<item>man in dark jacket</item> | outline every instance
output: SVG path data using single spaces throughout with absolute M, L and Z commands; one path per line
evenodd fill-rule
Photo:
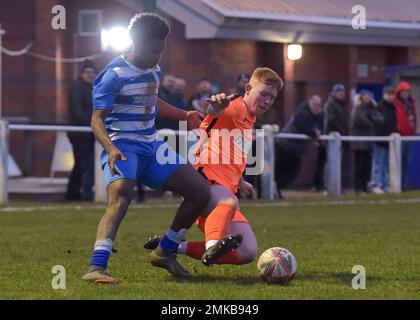
M 375 102 L 372 97 L 372 93 L 367 90 L 363 89 L 355 99 L 351 117 L 351 135 L 358 136 L 374 136 L 376 127 L 383 125 L 384 118 L 378 110 Z M 354 185 L 356 194 L 367 193 L 368 191 L 368 183 L 371 177 L 372 155 L 372 143 L 364 141 L 355 141 L 350 144 L 354 155 Z
M 389 142 L 378 142 L 373 145 L 373 156 L 372 167 L 371 182 L 372 192 L 376 194 L 381 194 L 388 191 L 389 183 Z M 396 110 L 393 102 L 395 98 L 395 89 L 391 86 L 386 86 L 383 91 L 383 98 L 378 105 L 378 110 L 384 118 L 383 124 L 376 126 L 375 135 L 378 136 L 388 136 L 398 131 L 397 130 Z
M 300 171 L 301 161 L 302 156 L 309 150 L 311 144 L 311 140 L 283 139 L 277 139 L 276 162 L 276 181 L 279 192 L 279 196 L 281 196 L 280 190 L 293 183 Z M 299 106 L 289 121 L 281 132 L 284 133 L 301 134 L 305 134 L 317 140 L 321 134 L 321 132 L 318 127 L 318 117 L 322 110 L 322 99 L 318 96 L 312 96 L 310 99 Z
M 89 201 L 93 200 L 93 194 L 92 190 L 93 186 L 94 158 L 94 143 L 95 139 L 92 133 L 69 132 L 68 137 L 72 145 L 75 163 L 69 178 L 65 199 L 68 201 Z M 82 68 L 81 75 L 75 81 L 70 92 L 70 101 L 69 106 L 70 124 L 76 126 L 90 126 L 92 110 L 92 90 L 97 71 L 92 62 L 86 62 Z
M 346 95 L 346 90 L 344 85 L 338 83 L 333 86 L 332 91 L 328 99 L 325 104 L 325 133 L 329 134 L 332 132 L 337 132 L 341 135 L 347 135 L 348 131 L 348 119 L 346 111 L 345 101 Z
M 163 77 L 162 83 L 159 89 L 159 98 L 160 98 L 171 105 L 175 105 L 178 102 L 175 93 L 176 77 L 170 74 L 168 74 Z M 177 121 L 170 119 L 158 116 L 156 119 L 156 129 L 164 129 L 179 130 L 179 125 Z

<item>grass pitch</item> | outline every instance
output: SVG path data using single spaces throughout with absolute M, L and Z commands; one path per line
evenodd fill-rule
M 164 270 L 155 268 L 150 265 L 147 252 L 141 247 L 146 237 L 154 233 L 165 233 L 177 205 L 148 205 L 131 207 L 120 229 L 116 244 L 118 252 L 112 254 L 108 271 L 122 281 L 118 286 L 86 284 L 81 279 L 82 275 L 86 272 L 92 249 L 97 224 L 103 213 L 103 206 L 38 205 L 14 203 L 5 208 L 0 208 L 0 244 L 1 248 L 0 269 L 0 299 L 250 299 L 418 299 L 420 295 L 420 193 L 409 193 L 402 196 L 381 196 L 301 199 L 289 202 L 270 202 L 243 203 L 241 207 L 254 228 L 259 246 L 259 253 L 272 246 L 282 246 L 292 251 L 298 262 L 298 273 L 295 279 L 287 286 L 265 284 L 257 277 L 256 262 L 243 266 L 214 266 L 208 269 L 198 261 L 182 256 L 179 261 L 194 274 L 193 279 L 186 281 L 175 280 Z M 355 264 L 366 267 L 366 290 L 354 290 L 350 284 L 354 276 L 351 272 Z M 51 271 L 54 265 L 63 265 L 66 271 L 66 290 L 52 290 L 51 282 L 54 276 Z M 201 239 L 201 234 L 194 226 L 187 236 L 191 239 Z

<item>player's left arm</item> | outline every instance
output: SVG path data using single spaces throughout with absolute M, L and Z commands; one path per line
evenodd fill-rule
M 195 111 L 185 111 L 181 109 L 175 107 L 169 104 L 160 98 L 158 98 L 158 108 L 159 116 L 172 119 L 178 121 L 187 121 L 188 129 L 195 129 L 199 127 L 201 123 L 205 116 L 199 112 Z
M 239 183 L 239 189 L 245 193 L 247 197 L 253 200 L 255 200 L 257 197 L 255 190 L 252 184 L 249 183 L 242 178 L 244 177 L 241 177 Z

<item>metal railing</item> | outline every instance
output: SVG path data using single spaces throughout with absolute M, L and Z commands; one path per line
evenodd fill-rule
M 329 135 L 323 135 L 318 139 L 322 141 L 327 141 L 327 163 L 326 167 L 327 189 L 329 195 L 341 195 L 342 191 L 341 177 L 342 147 L 342 141 L 389 142 L 389 164 L 390 192 L 397 193 L 401 192 L 401 145 L 403 141 L 420 141 L 420 137 L 402 137 L 398 134 L 393 134 L 389 136 L 374 137 L 370 136 L 341 136 L 337 133 L 332 133 Z M 9 124 L 4 120 L 0 120 L 0 204 L 7 204 L 8 200 L 8 178 L 7 157 L 9 153 L 9 141 L 10 131 L 59 132 L 92 132 L 90 127 L 38 125 L 21 125 Z M 262 194 L 264 198 L 275 199 L 275 139 L 295 139 L 306 140 L 311 138 L 302 134 L 274 133 L 271 126 L 264 127 L 264 171 L 261 176 L 262 180 L 263 190 Z M 107 197 L 103 179 L 102 172 L 99 160 L 101 149 L 100 143 L 96 142 L 95 147 L 95 201 L 100 202 L 105 202 Z M 164 130 L 166 134 L 170 131 Z
M 342 193 L 341 171 L 342 155 L 342 141 L 353 142 L 359 141 L 362 142 L 389 142 L 389 191 L 392 193 L 401 193 L 401 185 L 402 157 L 401 150 L 402 142 L 409 141 L 420 141 L 420 136 L 402 137 L 399 133 L 394 133 L 389 136 L 341 136 L 338 132 L 333 132 L 329 135 L 324 135 L 320 136 L 319 140 L 328 142 L 327 144 L 326 179 L 327 179 L 326 184 L 328 195 L 341 195 Z M 271 132 L 268 130 L 266 134 L 273 137 L 272 139 L 268 139 L 269 143 L 273 144 L 270 148 L 274 148 L 274 139 L 288 138 L 291 139 L 311 139 L 310 137 L 303 135 L 276 133 Z M 268 196 L 269 199 L 273 199 L 275 195 L 270 193 Z M 274 166 L 275 162 L 270 163 Z

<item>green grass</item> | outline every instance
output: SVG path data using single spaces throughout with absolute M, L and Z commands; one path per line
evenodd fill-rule
M 116 244 L 118 251 L 111 258 L 109 271 L 121 280 L 121 284 L 114 286 L 93 285 L 82 282 L 80 278 L 85 273 L 90 258 L 96 227 L 103 212 L 102 207 L 92 206 L 77 209 L 73 206 L 61 204 L 29 212 L 31 204 L 13 203 L 8 207 L 22 208 L 21 212 L 0 210 L 0 299 L 418 299 L 420 295 L 420 203 L 398 203 L 399 199 L 420 199 L 420 193 L 413 193 L 402 196 L 363 197 L 354 202 L 352 197 L 332 198 L 308 198 L 285 203 L 273 203 L 261 202 L 262 208 L 248 203 L 242 204 L 242 210 L 249 219 L 256 233 L 260 253 L 269 247 L 280 246 L 287 248 L 293 252 L 298 262 L 298 273 L 295 279 L 287 286 L 265 284 L 257 277 L 256 262 L 243 266 L 215 266 L 207 269 L 200 262 L 181 256 L 180 261 L 194 274 L 193 280 L 183 281 L 172 279 L 164 270 L 154 268 L 149 264 L 147 252 L 142 248 L 144 239 L 152 233 L 164 233 L 173 215 L 176 206 L 159 207 L 131 208 L 121 227 Z M 53 276 L 51 270 L 54 265 L 64 265 L 67 275 L 66 290 L 52 290 L 51 283 Z M 366 290 L 353 290 L 351 284 L 353 265 L 364 265 L 367 275 Z M 201 239 L 201 235 L 194 226 L 188 235 L 192 239 Z M 335 205 L 330 201 L 345 200 L 347 205 Z

